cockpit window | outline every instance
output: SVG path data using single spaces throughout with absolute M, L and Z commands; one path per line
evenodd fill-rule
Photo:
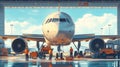
M 47 20 L 46 23 L 52 22 L 52 18 L 51 18 Z
M 58 21 L 62 22 L 66 22 L 66 19 L 64 18 L 59 18 L 61 19 L 57 18 L 53 18 L 52 22 L 60 22 Z
M 69 24 L 71 22 L 66 18 L 66 20 Z
M 52 18 L 48 21 L 51 22 L 52 22 Z
M 49 22 L 49 18 L 46 22 L 47 24 Z
M 60 22 L 66 22 L 66 19 L 64 18 L 60 18 Z
M 57 18 L 53 18 L 53 21 L 51 22 L 58 22 L 60 20 Z
M 57 18 L 51 18 L 47 20 L 46 23 L 53 22 L 60 22 L 58 21 L 63 22 L 68 22 L 69 24 L 69 20 L 66 18 L 59 18 L 61 19 Z

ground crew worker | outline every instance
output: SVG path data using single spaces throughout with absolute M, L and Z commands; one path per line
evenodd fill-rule
M 52 58 L 53 53 L 53 49 L 50 49 L 49 52 L 49 60 L 53 59 Z
M 70 47 L 70 57 L 73 57 L 73 49 L 74 48 Z
M 24 51 L 26 60 L 27 62 L 29 59 L 29 54 L 28 56 L 29 51 L 27 47 Z

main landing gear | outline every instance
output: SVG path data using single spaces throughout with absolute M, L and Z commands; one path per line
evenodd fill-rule
M 82 51 L 78 51 L 80 50 L 81 43 L 82 42 L 78 41 L 78 45 L 76 46 L 74 42 L 73 43 L 77 50 L 77 51 L 74 52 L 74 57 L 79 57 L 77 58 L 82 57 L 83 57 L 83 55 Z

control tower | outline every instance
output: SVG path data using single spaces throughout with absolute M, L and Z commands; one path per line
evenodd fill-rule
M 117 7 L 117 13 L 118 11 L 117 18 L 117 34 L 120 35 L 120 1 L 118 0 L 0 0 L 0 35 L 4 35 L 4 8 L 7 8 L 5 7 L 10 8 L 18 8 L 16 7 L 22 8 L 20 7 L 25 8 L 30 7 L 35 8 L 33 7 L 37 8 L 36 7 L 42 8 L 40 7 L 45 8 L 47 7 L 47 8 L 51 7 L 49 8 L 54 7 L 58 7 L 58 3 L 61 7 L 69 8 L 73 8 L 86 7 Z

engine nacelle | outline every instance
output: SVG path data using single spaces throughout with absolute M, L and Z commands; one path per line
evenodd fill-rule
M 23 53 L 23 52 L 28 46 L 27 47 L 27 43 L 24 39 L 20 38 L 15 39 L 12 43 L 12 48 L 15 53 Z
M 95 38 L 91 40 L 89 44 L 89 47 L 92 52 L 99 52 L 99 50 L 105 48 L 105 43 L 103 39 L 99 38 Z

